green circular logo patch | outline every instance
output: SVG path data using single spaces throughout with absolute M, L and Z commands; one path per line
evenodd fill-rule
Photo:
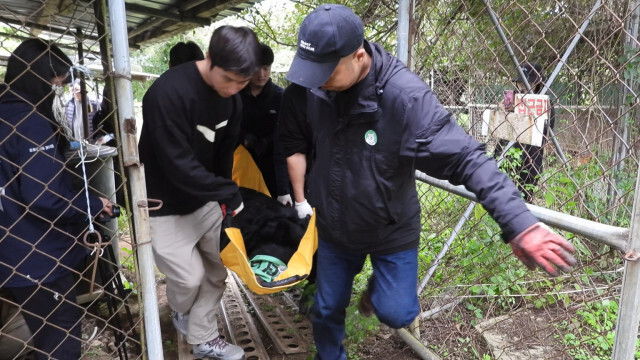
M 365 133 L 364 138 L 366 143 L 372 146 L 376 144 L 377 142 L 377 135 L 374 130 L 369 130 Z

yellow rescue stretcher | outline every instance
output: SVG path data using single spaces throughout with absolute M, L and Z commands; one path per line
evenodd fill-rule
M 309 222 L 306 232 L 301 240 L 298 248 L 287 264 L 287 269 L 270 282 L 258 280 L 252 269 L 248 258 L 240 228 L 229 228 L 224 229 L 230 240 L 229 244 L 221 251 L 221 257 L 225 266 L 235 272 L 242 280 L 249 289 L 258 294 L 268 294 L 278 292 L 298 283 L 308 276 L 312 267 L 312 259 L 317 247 L 317 234 L 315 216 L 315 211 Z M 249 188 L 266 194 L 270 196 L 261 173 L 251 156 L 244 146 L 240 145 L 235 151 L 232 178 L 239 186 Z

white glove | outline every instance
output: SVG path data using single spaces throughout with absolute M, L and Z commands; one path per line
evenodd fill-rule
M 297 212 L 300 219 L 303 219 L 308 216 L 312 216 L 313 215 L 313 211 L 307 200 L 306 199 L 302 202 L 295 202 L 295 208 Z
M 231 215 L 234 216 L 235 216 L 244 209 L 244 205 L 242 201 L 238 208 L 233 211 Z
M 281 195 L 277 197 L 277 201 L 282 204 L 286 206 L 292 206 L 293 204 L 292 198 L 291 198 L 290 194 L 285 194 L 287 195 Z

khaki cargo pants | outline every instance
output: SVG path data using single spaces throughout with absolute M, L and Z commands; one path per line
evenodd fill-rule
M 227 271 L 221 261 L 219 244 L 222 218 L 221 208 L 217 202 L 209 202 L 191 214 L 154 217 L 150 218 L 152 244 L 157 268 L 166 275 L 168 302 L 172 309 L 183 314 L 189 314 L 189 318 L 187 342 L 191 344 L 200 344 L 216 338 L 219 334 L 215 315 L 218 308 L 226 286 Z

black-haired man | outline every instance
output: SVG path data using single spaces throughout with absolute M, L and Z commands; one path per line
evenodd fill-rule
M 223 217 L 236 215 L 244 207 L 237 186 L 231 179 L 233 155 L 240 131 L 241 103 L 238 93 L 249 81 L 258 66 L 259 44 L 252 30 L 242 27 L 221 26 L 213 32 L 206 59 L 170 68 L 150 88 L 143 98 L 143 113 L 144 121 L 140 142 L 140 157 L 145 166 L 148 197 L 163 200 L 163 207 L 150 213 L 151 235 L 156 264 L 167 277 L 167 298 L 174 313 L 172 317 L 177 329 L 187 336 L 187 342 L 193 345 L 193 353 L 195 358 L 212 357 L 218 359 L 232 360 L 245 358 L 241 347 L 225 342 L 219 335 L 215 314 L 224 291 L 227 272 L 220 258 L 219 239 Z
M 261 49 L 260 66 L 258 71 L 254 74 L 246 88 L 240 92 L 243 103 L 243 113 L 241 143 L 248 149 L 261 172 L 267 187 L 272 197 L 276 197 L 279 202 L 286 205 L 292 205 L 290 193 L 289 179 L 286 166 L 286 160 L 276 140 L 277 121 L 283 92 L 281 87 L 273 83 L 271 77 L 271 67 L 274 61 L 274 53 L 268 45 L 263 43 L 259 45 Z
M 317 288 L 314 300 L 313 327 L 318 360 L 347 359 L 343 344 L 345 309 L 349 302 L 353 278 L 361 270 L 367 255 L 371 256 L 373 275 L 358 307 L 363 314 L 375 313 L 381 321 L 393 328 L 401 328 L 411 323 L 420 310 L 417 295 L 417 252 L 420 229 L 420 204 L 417 197 L 414 175 L 415 167 L 433 176 L 466 186 L 501 226 L 504 239 L 510 242 L 515 255 L 531 268 L 538 266 L 553 275 L 568 271 L 575 260 L 570 254 L 574 249 L 565 239 L 549 230 L 530 213 L 512 182 L 498 170 L 493 160 L 485 155 L 484 147 L 467 134 L 437 100 L 430 88 L 379 45 L 365 41 L 362 22 L 348 7 L 326 3 L 318 7 L 304 19 L 298 35 L 298 48 L 287 79 L 312 90 L 307 92 L 307 118 L 313 133 L 313 164 L 308 178 L 310 203 L 317 207 L 318 247 Z M 284 131 L 282 137 L 295 136 Z
M 192 41 L 188 41 L 186 42 L 179 42 L 174 45 L 170 50 L 169 55 L 169 62 L 168 64 L 169 68 L 188 62 L 193 61 L 204 60 L 204 55 L 198 44 Z

